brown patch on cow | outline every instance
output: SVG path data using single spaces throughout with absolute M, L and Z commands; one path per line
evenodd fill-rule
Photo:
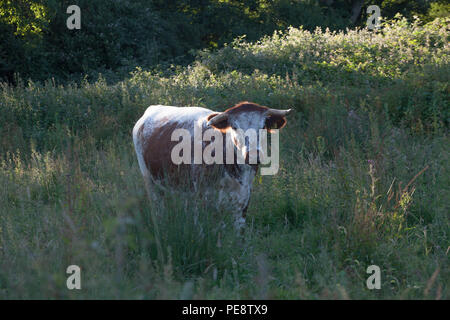
M 140 142 L 143 142 L 143 138 L 142 134 L 144 127 L 144 125 L 141 125 L 139 128 L 137 133 L 139 138 Z
M 222 132 L 222 133 L 226 133 L 226 131 L 230 128 L 229 124 L 227 120 L 223 120 L 225 121 L 222 121 L 213 125 L 212 126 L 216 129 Z M 214 117 L 220 114 L 221 113 L 213 113 L 208 116 L 206 120 L 209 121 Z
M 174 130 L 178 128 L 177 123 L 168 123 L 158 126 L 143 142 L 143 146 L 144 160 L 147 168 L 155 178 L 161 178 L 164 176 L 164 172 L 168 170 L 173 171 L 176 167 L 171 160 L 171 151 L 174 146 L 180 142 L 176 141 L 171 141 L 171 136 Z
M 286 125 L 287 121 L 285 117 L 283 116 L 270 116 L 266 118 L 265 125 L 264 127 L 270 132 L 275 129 L 280 129 L 284 127 Z
M 235 114 L 245 112 L 266 112 L 269 108 L 265 106 L 262 106 L 258 104 L 246 101 L 243 101 L 228 109 L 224 112 L 231 114 Z M 285 117 L 277 116 L 268 116 L 264 128 L 270 132 L 274 129 L 281 129 L 286 125 L 287 121 Z
M 269 108 L 258 104 L 246 101 L 243 101 L 228 109 L 224 111 L 231 114 L 245 112 L 256 112 L 254 111 L 264 112 L 268 110 Z
M 208 115 L 206 120 L 208 121 L 212 119 L 214 117 L 220 114 L 221 113 L 216 112 L 214 113 L 213 113 L 209 115 Z
M 219 172 L 225 169 L 222 165 L 213 164 L 209 165 L 205 164 L 181 164 L 177 165 L 172 162 L 171 155 L 173 148 L 182 141 L 181 140 L 171 141 L 173 131 L 184 127 L 177 122 L 170 122 L 155 128 L 151 135 L 147 136 L 143 144 L 143 155 L 146 167 L 154 178 L 161 181 L 165 181 L 172 185 L 182 187 L 186 186 L 191 188 L 194 181 L 201 183 L 201 181 L 209 182 L 221 176 Z M 191 153 L 189 156 L 193 162 L 194 147 L 192 138 L 191 140 Z M 202 167 L 196 170 L 196 176 L 193 176 L 192 167 L 194 166 Z M 213 141 L 203 142 L 202 153 L 206 146 Z M 224 143 L 224 158 L 226 155 Z M 224 142 L 226 137 L 222 137 Z M 193 128 L 184 128 L 188 130 Z

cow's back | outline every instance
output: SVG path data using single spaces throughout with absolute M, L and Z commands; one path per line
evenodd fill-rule
M 133 138 L 141 172 L 146 177 L 163 178 L 167 172 L 176 172 L 179 177 L 183 173 L 179 171 L 190 167 L 176 166 L 174 165 L 171 158 L 171 152 L 173 148 L 180 141 L 171 141 L 172 133 L 177 129 L 184 129 L 190 132 L 192 138 L 194 135 L 194 127 L 202 129 L 208 115 L 214 112 L 205 108 L 193 107 L 178 107 L 158 105 L 154 105 L 149 107 L 141 118 L 137 122 L 133 130 Z

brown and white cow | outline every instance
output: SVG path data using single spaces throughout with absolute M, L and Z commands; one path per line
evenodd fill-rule
M 206 180 L 206 191 L 216 193 L 218 207 L 225 205 L 235 213 L 235 227 L 239 228 L 245 224 L 245 213 L 248 207 L 253 180 L 261 160 L 259 151 L 255 163 L 250 161 L 249 155 L 256 150 L 262 151 L 259 143 L 250 144 L 243 133 L 250 129 L 260 132 L 264 129 L 270 130 L 282 128 L 286 123 L 286 115 L 292 110 L 280 110 L 272 109 L 249 102 L 242 102 L 223 112 L 216 112 L 205 108 L 195 107 L 181 107 L 154 105 L 148 107 L 144 114 L 136 123 L 133 130 L 133 139 L 140 169 L 145 181 L 147 190 L 154 200 L 155 190 L 162 186 L 163 181 L 166 189 L 168 181 L 170 187 L 187 182 L 196 192 Z M 179 142 L 174 136 L 175 131 L 181 129 L 191 134 L 192 151 L 199 147 L 203 151 L 217 136 L 209 141 L 198 141 L 207 130 L 214 131 L 213 133 L 223 137 L 223 151 L 224 157 L 230 154 L 229 146 L 231 145 L 232 158 L 236 161 L 210 164 L 198 163 L 193 154 L 185 155 L 192 162 L 175 164 L 172 152 Z M 238 156 L 244 159 L 243 163 L 236 160 Z

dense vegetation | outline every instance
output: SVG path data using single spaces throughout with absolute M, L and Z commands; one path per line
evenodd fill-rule
M 450 298 L 448 257 L 449 251 L 449 72 L 448 19 L 437 19 L 426 24 L 399 17 L 385 23 L 379 33 L 355 28 L 346 32 L 292 27 L 249 43 L 240 37 L 217 50 L 205 49 L 188 66 L 159 71 L 137 68 L 126 79 L 109 82 L 104 76 L 95 81 L 59 84 L 50 79 L 44 82 L 17 79 L 16 84 L 0 83 L 0 298 L 279 298 L 299 299 L 347 298 L 446 299 Z M 223 110 L 241 100 L 248 100 L 275 108 L 293 107 L 295 112 L 281 134 L 280 171 L 276 176 L 257 176 L 248 213 L 248 226 L 242 238 L 233 231 L 226 215 L 216 215 L 209 205 L 177 194 L 169 195 L 159 203 L 150 202 L 146 196 L 132 144 L 131 128 L 149 104 L 194 105 Z M 82 267 L 82 289 L 71 291 L 66 288 L 66 267 L 73 264 Z M 372 264 L 381 266 L 382 290 L 368 290 L 366 268 Z
M 437 17 L 446 17 L 450 11 L 450 5 L 444 0 L 421 0 L 415 1 L 393 0 L 339 0 L 187 0 L 69 0 L 0 0 L 0 77 L 14 83 L 14 72 L 25 79 L 42 80 L 53 78 L 59 83 L 78 81 L 87 76 L 95 81 L 100 71 L 108 82 L 120 80 L 137 66 L 145 68 L 154 67 L 164 70 L 171 64 L 184 64 L 192 62 L 195 56 L 195 50 L 203 48 L 219 48 L 239 36 L 245 35 L 248 40 L 254 41 L 277 30 L 285 30 L 288 26 L 301 27 L 312 32 L 317 27 L 341 30 L 347 27 L 365 26 L 367 19 L 366 7 L 370 5 L 380 5 L 382 17 L 390 19 L 399 13 L 411 20 L 416 16 L 427 23 Z M 74 4 L 81 8 L 81 30 L 67 30 L 66 21 L 69 16 L 66 12 L 67 7 Z

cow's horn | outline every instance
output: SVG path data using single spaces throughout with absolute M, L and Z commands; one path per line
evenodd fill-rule
M 291 109 L 281 110 L 273 109 L 269 109 L 267 113 L 267 115 L 278 116 L 286 116 L 288 114 L 293 110 Z
M 209 120 L 208 125 L 214 125 L 224 120 L 228 119 L 228 114 L 224 112 L 215 116 Z

